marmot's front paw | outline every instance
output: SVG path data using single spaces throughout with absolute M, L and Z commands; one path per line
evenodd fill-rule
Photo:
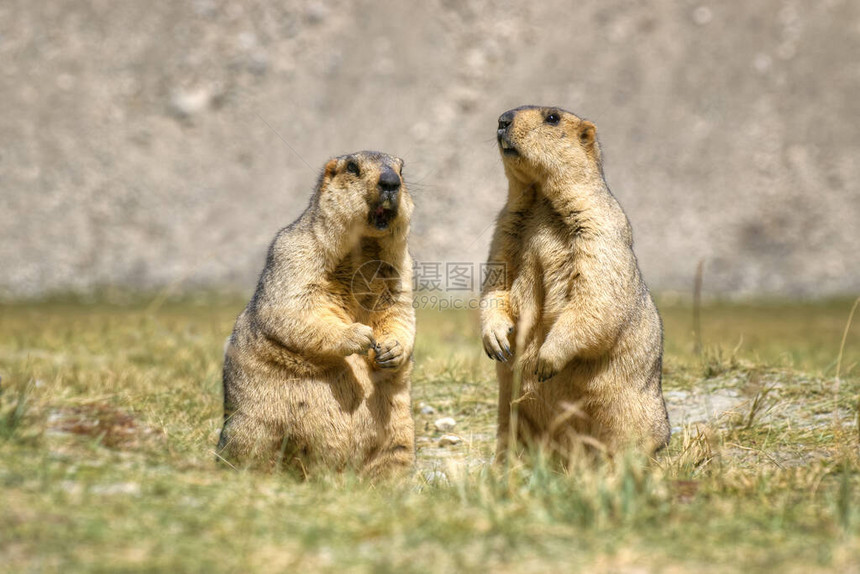
M 374 363 L 377 367 L 385 369 L 394 369 L 398 368 L 403 364 L 407 357 L 402 346 L 395 340 L 390 340 L 377 346 L 374 359 Z
M 483 344 L 485 352 L 491 359 L 505 362 L 513 356 L 508 337 L 514 331 L 514 324 L 506 317 L 499 317 L 484 322 L 482 326 L 482 332 Z
M 376 343 L 373 333 L 373 329 L 369 326 L 359 323 L 353 323 L 346 331 L 342 347 L 342 355 L 347 356 L 357 353 L 364 354 L 371 348 L 376 348 Z
M 538 381 L 542 382 L 550 379 L 554 376 L 563 368 L 564 364 L 550 353 L 546 352 L 543 348 L 539 351 L 536 367 L 534 373 L 538 377 Z

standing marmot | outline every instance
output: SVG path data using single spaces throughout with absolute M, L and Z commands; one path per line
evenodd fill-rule
M 411 357 L 414 343 L 415 323 L 411 289 L 412 261 L 406 246 L 413 203 L 402 181 L 402 159 L 376 152 L 361 152 L 328 161 L 307 209 L 293 224 L 281 230 L 273 241 L 254 296 L 238 318 L 226 350 L 223 375 L 225 419 L 218 447 L 219 455 L 229 461 L 266 467 L 285 466 L 306 474 L 315 468 L 350 469 L 374 476 L 408 470 L 414 461 L 414 432 L 410 401 Z
M 482 292 L 482 334 L 485 351 L 496 360 L 500 387 L 497 456 L 503 457 L 508 445 L 512 399 L 518 401 L 517 440 L 565 455 L 584 443 L 594 445 L 594 438 L 611 452 L 633 443 L 652 450 L 666 445 L 671 434 L 661 388 L 662 327 L 658 312 L 641 277 L 632 248 L 632 235 L 628 220 L 604 181 L 595 125 L 561 109 L 529 106 L 507 111 L 499 119 L 497 136 L 509 185 L 507 203 L 499 215 L 489 254 L 490 268 L 504 268 L 504 273 L 489 273 Z M 520 396 L 512 397 L 513 369 L 522 369 Z M 517 357 L 513 365 L 507 359 Z

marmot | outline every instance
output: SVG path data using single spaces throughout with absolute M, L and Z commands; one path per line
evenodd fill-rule
M 411 288 L 412 260 L 406 246 L 413 203 L 402 178 L 403 160 L 383 153 L 365 151 L 331 159 L 325 166 L 307 209 L 296 221 L 279 232 L 272 243 L 254 295 L 237 320 L 226 349 L 223 375 L 225 418 L 218 446 L 219 456 L 234 464 L 295 469 L 304 476 L 316 469 L 349 470 L 372 476 L 408 471 L 414 462 L 414 428 L 409 397 L 415 322 Z
M 488 274 L 482 289 L 481 319 L 484 350 L 496 361 L 500 388 L 497 457 L 502 460 L 508 447 L 512 399 L 518 403 L 517 439 L 520 443 L 567 456 L 575 449 L 616 451 L 633 445 L 653 451 L 668 444 L 670 429 L 661 387 L 662 321 L 640 273 L 632 247 L 632 234 L 628 219 L 605 183 L 595 125 L 559 108 L 528 106 L 507 111 L 499 117 L 497 137 L 509 186 L 507 202 L 499 214 L 489 254 L 489 265 L 504 272 Z M 523 373 L 518 397 L 512 396 L 514 370 Z

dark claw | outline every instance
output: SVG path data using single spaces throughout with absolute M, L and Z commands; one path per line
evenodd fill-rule
M 496 354 L 497 358 L 500 362 L 507 362 L 507 360 L 501 352 L 500 352 Z
M 512 357 L 512 352 L 509 345 L 506 345 L 504 350 L 507 354 L 508 357 Z

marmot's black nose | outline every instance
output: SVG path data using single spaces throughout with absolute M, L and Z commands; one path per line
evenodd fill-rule
M 505 130 L 513 121 L 515 113 L 513 110 L 506 112 L 499 117 L 498 122 L 498 130 Z
M 391 192 L 397 191 L 401 184 L 400 176 L 390 167 L 386 167 L 380 175 L 379 182 L 379 186 L 382 191 Z

